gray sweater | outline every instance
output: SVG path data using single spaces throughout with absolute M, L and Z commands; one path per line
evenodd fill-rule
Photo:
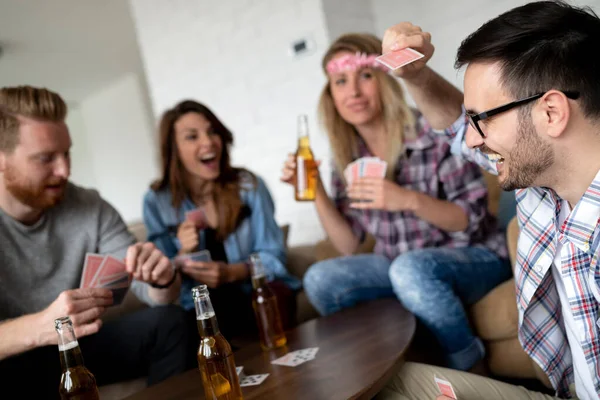
M 40 220 L 30 227 L 13 219 L 0 208 L 0 321 L 40 311 L 54 301 L 62 291 L 79 287 L 86 253 L 110 254 L 120 259 L 124 258 L 127 248 L 136 241 L 116 210 L 95 191 L 69 184 L 66 190 L 65 197 L 58 205 L 46 211 Z M 140 300 L 151 304 L 146 284 L 134 281 L 131 288 Z

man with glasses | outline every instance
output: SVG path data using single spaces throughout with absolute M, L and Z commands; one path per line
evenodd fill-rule
M 461 114 L 458 91 L 423 64 L 411 66 L 422 75 L 421 84 L 407 87 L 426 118 L 440 129 L 462 114 L 449 130 L 455 134 L 453 148 L 498 174 L 501 187 L 506 190 L 517 189 L 518 218 L 520 229 L 515 277 L 519 315 L 519 339 L 525 351 L 544 372 L 559 398 L 599 399 L 600 389 L 600 224 L 600 56 L 595 50 L 600 33 L 600 19 L 590 10 L 571 6 L 561 2 L 546 1 L 528 4 L 511 10 L 488 22 L 464 40 L 458 51 L 456 67 L 466 66 L 464 85 L 464 104 L 466 111 Z M 382 393 L 383 398 L 433 399 L 440 393 L 434 383 L 434 375 L 442 376 L 451 382 L 459 399 L 546 399 L 552 397 L 515 386 L 467 373 L 408 363 Z M 387 30 L 383 45 L 384 52 L 413 45 L 430 46 L 430 35 L 413 26 L 401 24 Z

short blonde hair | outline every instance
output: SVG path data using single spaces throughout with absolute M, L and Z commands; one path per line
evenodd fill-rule
M 64 122 L 67 114 L 67 106 L 61 96 L 56 93 L 44 88 L 39 88 L 28 86 L 19 86 L 17 87 L 8 87 L 0 88 L 0 151 L 7 152 L 12 152 L 19 142 L 19 117 L 29 118 L 35 120 L 57 122 Z
M 403 90 L 399 82 L 392 76 L 378 69 L 373 69 L 373 74 L 378 83 L 380 92 L 384 125 L 386 130 L 388 154 L 384 157 L 388 164 L 387 177 L 392 178 L 399 157 L 404 154 L 404 142 L 406 136 L 413 135 L 414 115 L 406 103 Z M 323 89 L 320 97 L 318 114 L 320 121 L 327 133 L 334 159 L 336 169 L 340 173 L 358 154 L 358 143 L 356 139 L 357 132 L 354 127 L 343 119 L 338 112 L 335 106 L 328 81 Z M 323 58 L 322 63 L 323 69 L 327 75 L 326 65 L 339 52 L 375 54 L 382 54 L 381 40 L 374 35 L 363 33 L 351 33 L 340 36 L 329 48 Z

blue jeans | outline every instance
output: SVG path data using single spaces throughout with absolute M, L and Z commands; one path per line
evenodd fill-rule
M 392 261 L 381 255 L 365 254 L 326 260 L 312 265 L 304 276 L 304 289 L 310 301 L 321 315 L 327 315 L 362 302 L 379 298 L 396 296 L 435 336 L 445 353 L 449 366 L 456 369 L 467 370 L 483 357 L 485 352 L 482 342 L 473 334 L 464 307 L 475 303 L 492 289 L 513 276 L 508 260 L 501 259 L 494 253 L 484 248 L 471 247 L 467 248 L 431 248 L 411 251 L 401 255 Z

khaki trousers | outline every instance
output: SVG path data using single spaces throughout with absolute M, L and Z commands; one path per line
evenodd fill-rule
M 470 373 L 428 365 L 410 362 L 406 362 L 395 376 L 387 384 L 375 398 L 377 400 L 403 400 L 407 399 L 414 400 L 434 400 L 441 394 L 434 380 L 434 376 L 448 381 L 452 384 L 458 400 L 515 400 L 519 399 L 542 400 L 558 399 L 542 393 L 529 391 L 523 387 L 513 385 Z

